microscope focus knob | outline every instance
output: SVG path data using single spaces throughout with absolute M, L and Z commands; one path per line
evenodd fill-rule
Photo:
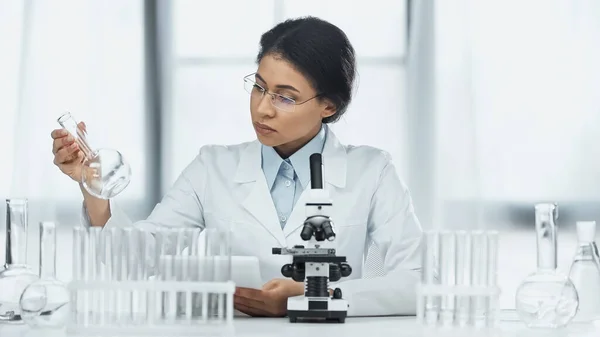
M 340 268 L 341 276 L 343 277 L 347 277 L 351 275 L 352 271 L 352 270 L 351 266 L 345 263 L 341 263 L 343 264 L 340 264 Z
M 339 288 L 335 288 L 333 292 L 333 299 L 342 299 L 342 290 Z
M 297 263 L 293 265 L 292 279 L 297 282 L 303 282 L 305 278 L 305 268 L 304 263 Z
M 329 281 L 332 282 L 336 282 L 340 280 L 342 276 L 341 273 L 339 265 L 334 263 L 331 263 L 329 266 Z
M 292 277 L 294 268 L 293 267 L 291 264 L 286 264 L 282 266 L 281 271 L 282 275 L 287 278 L 291 278 Z

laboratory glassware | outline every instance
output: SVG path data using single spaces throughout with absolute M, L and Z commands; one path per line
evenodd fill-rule
M 500 290 L 497 283 L 497 269 L 498 231 L 460 231 L 426 231 L 422 237 L 422 278 L 418 287 L 417 302 L 417 318 L 420 323 L 427 327 L 462 328 L 468 327 L 481 328 L 492 328 L 497 324 L 498 301 Z
M 558 205 L 551 203 L 544 203 L 535 205 L 535 229 L 537 237 L 537 271 L 526 277 L 517 289 L 515 301 L 517 313 L 521 321 L 525 323 L 527 327 L 536 328 L 558 328 L 566 326 L 574 317 L 577 311 L 579 301 L 577 292 L 575 287 L 568 277 L 557 271 L 557 233 Z
M 26 287 L 38 279 L 38 275 L 27 264 L 28 203 L 27 199 L 6 199 L 6 252 L 4 269 L 0 271 L 0 323 L 23 323 L 19 303 L 20 296 Z
M 70 294 L 66 284 L 60 281 L 56 277 L 56 226 L 54 222 L 41 222 L 39 226 L 40 231 L 39 254 L 39 273 L 40 279 L 26 287 L 20 298 L 20 305 L 23 321 L 33 328 L 54 328 L 58 329 L 64 327 L 69 318 L 69 312 Z
M 73 250 L 82 254 L 73 254 L 74 264 L 73 281 L 69 284 L 74 300 L 71 309 L 73 320 L 67 325 L 67 332 L 75 334 L 97 334 L 148 335 L 200 335 L 221 336 L 233 334 L 233 296 L 235 286 L 227 275 L 230 265 L 217 262 L 219 257 L 227 261 L 227 256 L 199 256 L 205 252 L 230 254 L 230 249 L 222 248 L 227 242 L 217 242 L 222 236 L 218 234 L 210 234 L 213 230 L 203 230 L 209 235 L 200 236 L 200 229 L 176 228 L 146 228 L 142 227 L 106 228 L 98 235 L 92 234 L 93 227 L 88 230 L 80 228 L 74 228 Z
M 93 196 L 103 199 L 109 199 L 119 194 L 127 187 L 130 182 L 131 176 L 131 168 L 121 153 L 115 150 L 102 148 L 98 149 L 92 148 L 88 140 L 86 131 L 80 128 L 77 121 L 70 113 L 66 113 L 58 119 L 58 123 L 74 138 L 84 156 L 82 163 L 81 182 L 86 190 Z
M 577 250 L 570 269 L 569 277 L 575 286 L 579 297 L 579 304 L 578 311 L 573 321 L 582 322 L 587 322 L 600 320 L 600 260 L 598 252 L 598 248 L 595 242 L 596 226 L 596 221 L 581 221 L 576 223 L 578 245 Z

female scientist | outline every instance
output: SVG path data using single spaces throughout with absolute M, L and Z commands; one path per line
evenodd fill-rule
M 208 145 L 201 147 L 197 156 L 185 169 L 147 219 L 134 225 L 215 228 L 232 225 L 233 255 L 255 256 L 259 258 L 262 278 L 266 283 L 262 289 L 237 288 L 234 302 L 237 310 L 253 316 L 285 316 L 288 297 L 302 295 L 304 291 L 303 284 L 281 276 L 281 268 L 287 261 L 284 256 L 272 255 L 272 248 L 307 244 L 300 239 L 300 230 L 306 217 L 303 198 L 310 187 L 309 156 L 313 153 L 322 153 L 324 165 L 324 188 L 329 190 L 333 203 L 333 215 L 337 236 L 334 242 L 338 255 L 346 256 L 354 272 L 337 284 L 349 304 L 348 316 L 415 314 L 415 288 L 420 276 L 420 260 L 419 249 L 421 229 L 413 208 L 408 189 L 399 178 L 388 153 L 372 147 L 342 145 L 327 125 L 342 118 L 350 102 L 356 67 L 354 50 L 344 32 L 328 22 L 311 17 L 282 22 L 261 36 L 256 72 L 243 78 L 250 95 L 250 117 L 258 140 L 230 146 Z M 93 226 L 131 225 L 131 221 L 114 201 L 95 199 L 82 188 L 84 203 L 83 222 Z M 54 162 L 61 171 L 77 182 L 81 181 L 80 161 L 83 155 L 65 131 L 52 131 Z M 363 265 L 370 240 L 377 245 L 381 254 L 385 276 L 363 279 Z

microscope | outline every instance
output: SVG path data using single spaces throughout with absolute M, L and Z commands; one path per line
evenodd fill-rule
M 352 271 L 344 256 L 336 256 L 335 248 L 321 248 L 323 241 L 334 241 L 336 236 L 333 223 L 330 218 L 332 203 L 328 191 L 323 188 L 322 157 L 320 153 L 314 153 L 310 157 L 311 188 L 308 192 L 309 196 L 306 203 L 306 219 L 300 234 L 301 239 L 314 247 L 295 246 L 291 248 L 272 248 L 273 255 L 293 255 L 292 264 L 285 264 L 281 270 L 283 276 L 298 282 L 304 282 L 305 288 L 304 295 L 289 298 L 287 304 L 287 311 L 290 322 L 294 323 L 300 320 L 307 321 L 336 321 L 343 324 L 347 315 L 348 305 L 347 301 L 342 298 L 342 289 L 336 288 L 331 295 L 329 289 L 329 281 L 336 282 L 342 278 L 350 275 Z

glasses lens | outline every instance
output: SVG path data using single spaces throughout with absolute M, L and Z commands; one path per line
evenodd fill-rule
M 245 78 L 244 81 L 244 89 L 250 94 L 252 94 L 252 89 L 253 91 L 254 85 L 255 83 L 251 80 L 247 78 Z
M 295 107 L 295 102 L 293 99 L 289 98 L 279 95 L 275 94 L 272 98 L 273 105 L 277 108 L 283 111 L 293 111 Z

